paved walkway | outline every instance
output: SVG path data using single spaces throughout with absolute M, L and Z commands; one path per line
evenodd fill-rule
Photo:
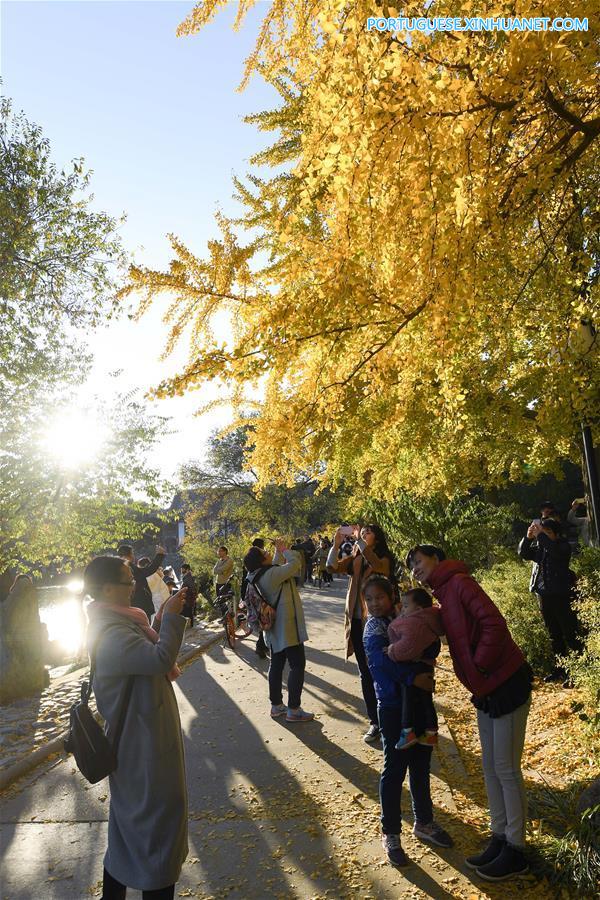
M 44 755 L 44 748 L 52 749 L 58 739 L 63 736 L 68 726 L 70 707 L 80 696 L 81 682 L 88 677 L 89 669 L 86 665 L 76 670 L 52 679 L 50 685 L 41 694 L 20 699 L 0 707 L 0 789 L 8 782 L 12 781 L 12 775 L 30 758 L 39 760 Z M 223 629 L 216 623 L 201 623 L 186 632 L 180 654 L 180 658 L 211 642 Z M 89 705 L 95 710 L 93 694 Z
M 411 837 L 408 794 L 402 800 L 407 817 L 403 842 L 415 864 L 401 873 L 383 863 L 379 841 L 379 812 L 377 792 L 381 752 L 362 743 L 365 722 L 356 665 L 342 660 L 343 583 L 339 579 L 327 593 L 308 589 L 303 595 L 311 640 L 307 647 L 308 665 L 303 705 L 319 715 L 314 723 L 292 726 L 269 718 L 266 681 L 268 662 L 257 659 L 252 640 L 243 642 L 237 654 L 217 643 L 191 663 L 175 685 L 185 738 L 190 804 L 190 850 L 175 897 L 222 898 L 435 898 L 488 896 L 463 868 L 462 857 L 477 845 L 479 834 L 461 825 L 459 845 L 451 851 L 436 851 Z M 1 897 L 11 900 L 66 900 L 99 895 L 109 802 L 107 781 L 91 787 L 83 780 L 70 759 L 58 759 L 49 770 L 36 770 L 9 789 L 4 799 L 0 830 L 4 860 Z M 448 783 L 453 767 L 460 764 L 448 731 L 443 728 L 440 749 L 434 755 L 433 791 L 436 817 L 449 831 L 458 830 L 459 818 Z M 140 898 L 139 892 L 129 890 L 128 897 Z

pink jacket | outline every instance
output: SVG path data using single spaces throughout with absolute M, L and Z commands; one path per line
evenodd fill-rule
M 419 659 L 426 648 L 440 637 L 444 632 L 439 607 L 426 607 L 417 610 L 407 615 L 395 618 L 388 627 L 388 635 L 390 642 L 388 653 L 390 658 L 396 662 Z

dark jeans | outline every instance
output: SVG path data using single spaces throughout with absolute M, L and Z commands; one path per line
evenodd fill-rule
M 368 718 L 371 724 L 378 725 L 377 702 L 372 677 L 367 662 L 363 641 L 363 625 L 362 620 L 353 618 L 351 624 L 351 639 L 355 654 L 360 674 L 362 692 L 366 706 Z
M 379 721 L 382 734 L 384 764 L 380 782 L 381 821 L 383 834 L 401 834 L 401 802 L 402 786 L 408 769 L 411 798 L 415 821 L 422 825 L 429 824 L 433 819 L 433 808 L 430 790 L 430 769 L 432 748 L 421 745 L 415 745 L 405 750 L 396 750 L 395 745 L 399 740 L 402 728 L 402 712 L 400 708 L 378 707 Z
M 191 603 L 185 603 L 182 609 L 181 616 L 185 617 L 190 619 L 190 627 L 194 627 L 195 600 Z
M 438 721 L 433 699 L 433 692 L 424 690 L 411 685 L 402 685 L 402 725 L 403 729 L 413 728 L 417 736 L 421 735 L 427 730 L 438 731 Z
M 102 900 L 125 900 L 127 887 L 116 880 L 104 869 Z M 173 900 L 175 884 L 155 890 L 144 890 L 142 893 L 143 900 Z
M 538 594 L 540 609 L 544 622 L 549 634 L 555 656 L 565 656 L 570 650 L 581 652 L 581 645 L 578 635 L 578 623 L 576 615 L 571 606 L 571 598 L 569 594 L 544 594 L 544 596 Z
M 300 644 L 283 649 L 276 653 L 271 652 L 270 664 L 268 674 L 270 700 L 272 705 L 279 705 L 283 703 L 282 692 L 282 683 L 284 667 L 287 659 L 290 669 L 287 680 L 288 696 L 288 708 L 297 709 L 301 704 L 301 696 L 304 680 L 305 665 L 306 663 L 304 645 Z

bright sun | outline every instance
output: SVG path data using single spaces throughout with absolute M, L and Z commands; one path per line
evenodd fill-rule
M 99 421 L 95 415 L 88 411 L 69 411 L 61 414 L 49 423 L 49 427 L 45 430 L 42 440 L 43 446 L 59 463 L 65 469 L 74 469 L 85 465 L 90 462 L 100 453 L 110 433 L 108 426 L 104 423 Z

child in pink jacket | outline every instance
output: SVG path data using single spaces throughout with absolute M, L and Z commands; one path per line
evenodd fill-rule
M 388 630 L 389 644 L 387 649 L 388 655 L 394 662 L 415 661 L 415 672 L 430 672 L 441 649 L 439 638 L 444 632 L 441 622 L 441 613 L 439 607 L 434 607 L 431 595 L 421 587 L 402 594 L 402 613 L 390 623 Z M 402 685 L 402 732 L 395 749 L 405 749 L 417 743 L 431 746 L 437 743 L 438 722 L 431 692 L 422 690 L 413 686 Z

